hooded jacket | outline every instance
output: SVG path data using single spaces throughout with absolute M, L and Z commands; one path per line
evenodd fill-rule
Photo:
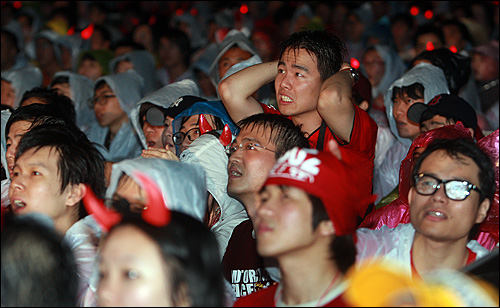
M 129 70 L 123 73 L 106 75 L 99 78 L 94 82 L 94 88 L 101 80 L 105 81 L 116 96 L 122 109 L 128 114 L 129 121 L 124 122 L 110 144 L 109 150 L 104 147 L 105 140 L 109 130 L 109 127 L 101 127 L 97 122 L 90 126 L 86 133 L 90 141 L 94 142 L 103 155 L 106 160 L 116 162 L 128 158 L 138 157 L 141 154 L 142 148 L 138 137 L 130 121 L 130 113 L 135 103 L 141 99 L 143 95 L 143 80 L 141 76 L 133 70 Z
M 155 75 L 156 64 L 156 60 L 153 54 L 147 50 L 133 50 L 122 55 L 118 57 L 113 58 L 109 63 L 109 70 L 111 73 L 115 73 L 115 70 L 118 63 L 123 60 L 129 60 L 133 65 L 137 73 L 139 73 L 144 80 L 144 93 L 148 94 L 158 89 L 158 84 Z
M 43 78 L 41 70 L 35 66 L 26 66 L 25 68 L 3 71 L 1 73 L 1 78 L 11 83 L 11 85 L 14 89 L 15 94 L 15 98 L 13 108 L 14 109 L 18 108 L 20 104 L 23 94 L 28 91 L 36 87 L 42 86 L 42 80 Z
M 212 195 L 219 205 L 221 212 L 220 218 L 210 229 L 215 235 L 219 245 L 221 260 L 225 252 L 229 240 L 235 227 L 248 218 L 245 208 L 239 201 L 229 196 L 227 192 L 228 174 L 227 168 L 228 164 L 228 157 L 223 146 L 220 142 L 217 137 L 211 134 L 204 134 L 198 138 L 181 154 L 180 158 L 181 162 L 194 165 L 200 166 L 204 169 L 206 176 L 206 183 L 208 192 Z

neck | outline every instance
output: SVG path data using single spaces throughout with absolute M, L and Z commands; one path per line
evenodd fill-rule
M 279 264 L 282 277 L 281 281 L 282 291 L 282 302 L 288 305 L 296 305 L 322 299 L 327 294 L 343 281 L 343 275 L 337 267 L 335 261 L 331 259 L 328 246 L 321 246 L 317 245 L 308 248 L 304 251 L 298 251 L 289 253 L 285 256 L 277 257 Z
M 306 133 L 306 138 L 321 126 L 322 119 L 318 112 L 314 111 L 315 112 L 311 112 L 299 115 L 293 115 L 292 119 L 295 125 L 302 125 L 302 126 L 301 130 Z
M 444 242 L 432 240 L 416 233 L 414 239 L 412 247 L 412 256 L 414 265 L 417 271 L 420 275 L 439 268 L 449 268 L 458 270 L 459 269 L 466 265 L 468 254 L 466 245 L 467 243 L 467 237 L 464 238 L 457 241 L 448 241 Z
M 55 228 L 60 234 L 64 235 L 67 231 L 74 223 L 78 221 L 78 214 L 77 210 L 78 208 L 77 206 L 73 206 L 73 207 L 68 208 L 64 215 L 63 216 L 54 218 L 54 224 Z M 75 211 L 76 208 L 76 213 Z

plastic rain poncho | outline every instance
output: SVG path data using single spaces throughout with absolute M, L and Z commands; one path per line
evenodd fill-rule
M 227 168 L 228 164 L 228 157 L 223 146 L 220 142 L 217 137 L 211 134 L 204 134 L 198 138 L 181 154 L 180 158 L 181 162 L 201 166 L 205 171 L 206 175 L 208 192 L 212 195 L 219 205 L 221 212 L 219 220 L 210 229 L 215 235 L 219 245 L 221 260 L 225 252 L 229 240 L 235 227 L 243 221 L 249 218 L 243 205 L 237 200 L 229 196 L 227 192 L 228 174 Z
M 254 46 L 248 37 L 245 33 L 237 29 L 233 29 L 228 32 L 223 40 L 219 45 L 217 55 L 210 68 L 210 78 L 214 86 L 217 88 L 220 81 L 218 65 L 221 58 L 229 49 L 236 45 L 242 49 L 249 52 L 253 56 L 258 55 L 258 54 Z
M 146 138 L 140 123 L 139 115 L 142 104 L 147 102 L 163 108 L 167 108 L 173 104 L 179 97 L 187 95 L 199 96 L 199 90 L 195 82 L 189 79 L 185 79 L 180 81 L 169 84 L 151 93 L 140 99 L 130 113 L 130 119 L 144 149 L 147 149 Z
M 142 76 L 144 80 L 144 93 L 148 94 L 158 89 L 159 86 L 156 80 L 155 74 L 156 64 L 156 60 L 153 54 L 147 50 L 133 50 L 122 55 L 118 57 L 113 58 L 109 63 L 109 71 L 115 74 L 115 70 L 118 63 L 123 60 L 128 60 L 133 63 L 134 70 Z
M 123 123 L 120 129 L 115 136 L 110 145 L 109 150 L 104 147 L 105 140 L 109 130 L 109 127 L 101 127 L 97 122 L 90 126 L 88 130 L 85 132 L 91 142 L 94 142 L 103 155 L 106 160 L 116 162 L 124 159 L 137 157 L 141 154 L 142 148 L 140 141 L 130 121 L 130 113 L 133 107 L 143 96 L 143 78 L 133 70 L 129 70 L 123 73 L 106 75 L 99 78 L 94 82 L 94 88 L 101 80 L 105 81 L 116 96 L 122 109 L 127 113 L 129 120 Z
M 386 92 L 384 96 L 384 104 L 386 109 L 386 113 L 389 123 L 389 127 L 392 133 L 396 138 L 387 151 L 384 159 L 378 168 L 374 168 L 373 191 L 377 196 L 376 202 L 389 193 L 398 185 L 399 177 L 399 170 L 401 162 L 406 156 L 413 140 L 400 137 L 397 128 L 393 113 L 392 91 L 394 87 L 401 87 L 419 83 L 424 87 L 424 95 L 423 100 L 426 105 L 436 95 L 445 93 L 449 95 L 449 91 L 446 79 L 441 69 L 428 63 L 421 63 L 409 70 L 400 78 L 393 83 Z
M 53 81 L 58 77 L 68 77 L 69 81 L 69 86 L 71 91 L 72 99 L 73 100 L 76 114 L 76 124 L 84 132 L 93 124 L 97 122 L 93 108 L 90 106 L 89 102 L 93 97 L 94 81 L 83 75 L 68 71 L 59 71 L 54 74 Z
M 13 109 L 15 109 L 19 107 L 23 94 L 28 91 L 36 87 L 42 86 L 42 80 L 43 78 L 41 70 L 37 67 L 33 66 L 28 66 L 21 69 L 9 70 L 1 72 L 1 78 L 11 83 L 11 85 L 14 89 L 15 93 L 15 99 Z

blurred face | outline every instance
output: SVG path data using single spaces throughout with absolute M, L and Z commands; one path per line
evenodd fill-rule
M 292 186 L 270 185 L 266 185 L 259 195 L 260 201 L 254 225 L 255 227 L 257 242 L 257 247 L 259 254 L 265 257 L 277 257 L 292 252 L 297 253 L 298 251 L 308 249 L 315 241 L 315 237 L 312 225 L 312 203 L 304 190 Z
M 113 200 L 126 199 L 129 203 L 129 209 L 131 212 L 138 213 L 142 212 L 142 211 L 146 205 L 147 199 L 144 191 L 132 178 L 127 175 L 123 175 L 119 182 L 115 191 L 113 195 Z
M 44 38 L 40 38 L 35 41 L 36 47 L 35 45 L 36 51 L 36 59 L 39 65 L 43 67 L 56 61 L 52 43 L 48 40 Z
M 69 83 L 57 83 L 59 84 L 55 84 L 51 87 L 54 89 L 60 94 L 64 95 L 72 99 L 73 99 L 72 94 L 72 92 Z
M 155 126 L 150 124 L 145 120 L 146 116 L 143 116 L 143 123 L 142 129 L 146 139 L 146 143 L 149 149 L 150 148 L 159 148 L 163 147 L 162 139 L 162 135 L 164 128 L 164 126 Z
M 94 31 L 90 39 L 91 46 L 90 49 L 92 50 L 105 49 L 109 49 L 110 45 L 110 42 L 105 40 L 101 32 L 102 31 Z
M 162 134 L 162 141 L 163 147 L 169 150 L 174 153 L 176 153 L 175 145 L 174 144 L 172 139 L 173 133 L 173 128 L 172 121 L 173 123 L 173 118 L 169 116 L 167 116 L 166 115 L 164 128 Z
M 127 119 L 127 115 L 125 111 L 123 111 L 119 103 L 118 99 L 107 84 L 95 91 L 94 101 L 94 111 L 98 122 L 100 126 L 105 127 L 113 127 L 118 128 L 116 131 L 121 127 L 122 122 Z
M 227 190 L 229 195 L 234 197 L 240 199 L 245 206 L 250 216 L 254 215 L 255 211 L 253 207 L 254 202 L 258 196 L 258 192 L 264 183 L 270 171 L 276 162 L 275 153 L 265 149 L 257 147 L 249 148 L 242 147 L 235 152 L 229 157 L 228 168 L 228 183 Z M 274 151 L 276 150 L 273 143 L 268 140 L 271 134 L 270 128 L 265 129 L 258 127 L 253 128 L 245 127 L 239 133 L 237 137 L 232 144 L 232 146 L 238 146 L 246 141 L 250 141 Z
M 439 115 L 435 115 L 435 116 L 428 120 L 424 121 L 420 124 L 420 131 L 421 133 L 426 132 L 430 130 L 448 125 L 455 124 L 455 121 L 451 120 L 447 120 L 447 118 Z
M 417 236 L 424 236 L 436 241 L 448 241 L 463 240 L 465 244 L 470 230 L 475 223 L 479 223 L 483 221 L 489 208 L 489 200 L 486 199 L 479 205 L 480 196 L 479 192 L 472 190 L 469 196 L 465 200 L 459 201 L 455 201 L 450 199 L 446 196 L 443 185 L 432 195 L 426 196 L 418 194 L 413 186 L 409 192 L 410 217 L 412 225 L 416 228 Z M 465 180 L 474 185 L 479 185 L 479 168 L 471 158 L 460 155 L 458 159 L 452 158 L 443 150 L 437 150 L 426 157 L 422 164 L 418 173 L 422 173 L 429 174 L 439 179 L 444 180 L 456 179 Z
M 499 73 L 498 62 L 493 59 L 493 58 L 476 53 L 472 53 L 471 65 L 473 74 L 476 81 L 483 82 L 489 81 L 498 78 Z
M 227 71 L 233 66 L 233 65 L 248 59 L 252 56 L 250 52 L 244 50 L 239 47 L 236 46 L 229 49 L 219 60 L 218 66 L 219 74 L 219 78 L 222 79 Z
M 1 104 L 9 106 L 13 108 L 14 107 L 15 97 L 15 91 L 11 84 L 11 83 L 8 82 L 4 80 L 1 80 Z
M 407 111 L 409 107 L 415 103 L 419 102 L 424 103 L 423 98 L 413 99 L 404 93 L 402 97 L 398 96 L 394 99 L 393 104 L 393 114 L 396 124 L 399 136 L 403 138 L 407 138 L 413 140 L 420 134 L 420 125 L 409 120 L 407 116 Z
M 171 299 L 171 287 L 169 273 L 157 243 L 152 240 L 149 236 L 139 229 L 131 225 L 119 227 L 111 233 L 102 246 L 99 268 L 100 279 L 97 290 L 98 301 L 100 306 L 113 307 L 127 306 L 131 307 L 148 306 L 175 306 Z
M 28 121 L 18 121 L 13 123 L 10 128 L 9 133 L 6 138 L 6 159 L 10 177 L 12 177 L 12 172 L 14 167 L 15 161 L 15 155 L 19 142 L 24 134 L 29 131 L 30 127 L 32 123 Z
M 435 50 L 436 49 L 443 47 L 443 43 L 439 40 L 438 36 L 432 33 L 427 33 L 422 35 L 421 35 L 417 38 L 416 42 L 415 49 L 417 55 L 426 50 L 427 50 L 427 46 L 428 48 L 431 43 Z
M 24 153 L 16 162 L 13 169 L 12 180 L 9 190 L 9 195 L 13 214 L 20 215 L 35 212 L 46 214 L 56 220 L 64 215 L 70 192 L 70 184 L 66 188 L 61 194 L 60 187 L 61 180 L 59 175 L 58 162 L 59 155 L 49 147 L 44 147 L 35 152 L 35 149 L 31 149 Z
M 122 60 L 118 62 L 115 68 L 115 73 L 121 73 L 125 72 L 130 69 L 134 69 L 134 66 L 132 62 L 128 60 Z
M 376 86 L 379 84 L 385 73 L 385 63 L 382 58 L 376 50 L 372 49 L 364 53 L 363 61 L 363 65 L 365 68 L 367 76 L 372 86 Z
M 78 73 L 82 75 L 86 76 L 94 81 L 103 75 L 103 71 L 101 67 L 97 61 L 95 60 L 86 59 L 86 60 L 81 61 L 80 65 L 78 69 Z
M 289 116 L 299 115 L 312 113 L 317 115 L 317 104 L 321 87 L 323 83 L 320 77 L 320 73 L 316 64 L 316 57 L 310 55 L 305 49 L 299 49 L 298 51 L 288 50 L 283 54 L 278 66 L 278 73 L 275 79 L 276 98 L 280 112 L 284 115 Z
M 158 55 L 161 62 L 165 67 L 170 68 L 179 65 L 183 65 L 183 58 L 182 54 L 183 54 L 178 45 L 172 42 L 168 39 L 163 36 L 160 40 L 158 50 Z

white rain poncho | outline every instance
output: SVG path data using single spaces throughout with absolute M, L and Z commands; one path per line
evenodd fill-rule
M 139 115 L 142 104 L 147 102 L 163 108 L 167 108 L 173 104 L 179 97 L 187 95 L 199 96 L 199 90 L 195 82 L 190 79 L 186 79 L 169 84 L 151 93 L 140 99 L 130 113 L 130 119 L 144 149 L 147 149 L 146 138 L 140 123 Z
M 134 172 L 139 171 L 148 176 L 157 183 L 162 192 L 163 197 L 167 207 L 172 210 L 182 212 L 202 221 L 206 211 L 207 205 L 207 189 L 205 172 L 201 167 L 174 161 L 155 158 L 150 158 L 136 157 L 138 158 L 124 160 L 113 165 L 112 172 L 109 185 L 106 192 L 106 198 L 112 198 L 118 184 L 120 177 L 125 173 L 140 184 L 140 181 L 135 177 Z
M 421 63 L 414 67 L 408 71 L 391 85 L 384 95 L 384 103 L 389 124 L 390 130 L 397 140 L 394 140 L 387 151 L 384 159 L 378 168 L 374 168 L 373 193 L 377 195 L 377 202 L 393 190 L 399 184 L 399 171 L 401 162 L 406 156 L 413 140 L 400 137 L 397 128 L 393 113 L 392 91 L 394 87 L 399 87 L 408 86 L 418 82 L 424 86 L 424 103 L 427 104 L 436 95 L 445 93 L 449 95 L 449 91 L 446 79 L 441 69 L 428 63 Z
M 41 70 L 37 67 L 33 66 L 26 66 L 26 68 L 3 71 L 1 73 L 1 78 L 11 83 L 11 85 L 14 89 L 15 93 L 15 99 L 13 109 L 17 109 L 24 93 L 36 87 L 42 86 L 42 78 L 43 78 Z
M 233 29 L 228 32 L 223 40 L 219 45 L 217 55 L 210 68 L 210 78 L 214 86 L 217 88 L 220 81 L 219 72 L 218 66 L 220 58 L 231 48 L 236 45 L 242 49 L 249 52 L 253 56 L 258 55 L 258 54 L 254 46 L 246 34 L 242 31 L 235 29 Z M 262 61 L 259 56 L 260 63 Z
M 121 108 L 128 114 L 129 121 L 124 122 L 112 141 L 110 145 L 109 150 L 104 147 L 105 140 L 109 130 L 109 127 L 101 127 L 97 122 L 90 126 L 88 130 L 85 132 L 91 142 L 95 143 L 97 147 L 103 155 L 106 161 L 118 162 L 124 159 L 137 157 L 141 154 L 142 148 L 139 138 L 134 130 L 130 121 L 130 113 L 133 107 L 143 96 L 143 79 L 138 73 L 133 70 L 129 70 L 123 73 L 106 75 L 99 78 L 94 82 L 94 87 L 102 80 L 104 80 L 117 97 Z
M 220 220 L 212 226 L 211 230 L 215 235 L 219 245 L 221 260 L 225 252 L 229 240 L 235 227 L 243 221 L 249 218 L 244 207 L 239 201 L 229 196 L 227 192 L 228 174 L 227 170 L 228 162 L 228 157 L 223 146 L 216 136 L 207 133 L 198 138 L 181 154 L 180 158 L 181 162 L 201 166 L 205 171 L 206 175 L 208 192 L 212 195 L 219 205 L 221 210 Z
M 71 91 L 72 99 L 73 100 L 76 114 L 76 124 L 82 131 L 86 131 L 89 127 L 97 121 L 95 115 L 93 108 L 89 105 L 89 101 L 93 98 L 94 81 L 83 75 L 68 71 L 59 71 L 54 74 L 53 80 L 59 77 L 67 77 L 69 80 L 69 86 Z M 54 86 L 52 83 L 50 87 Z
M 147 50 L 133 50 L 122 55 L 118 57 L 113 58 L 109 63 L 109 71 L 114 74 L 116 66 L 120 61 L 125 60 L 129 60 L 133 64 L 135 72 L 139 73 L 144 80 L 144 94 L 148 94 L 158 89 L 159 85 L 156 79 L 155 74 L 156 64 L 156 60 L 153 54 Z

